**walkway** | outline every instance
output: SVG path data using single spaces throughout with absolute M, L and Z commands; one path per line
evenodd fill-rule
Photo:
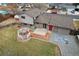
M 4 26 L 14 23 L 16 23 L 16 20 L 14 18 L 10 18 L 0 23 L 0 26 Z

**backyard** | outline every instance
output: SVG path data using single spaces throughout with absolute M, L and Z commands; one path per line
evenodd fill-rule
M 47 42 L 36 39 L 30 39 L 29 41 L 21 42 L 16 39 L 17 37 L 17 29 L 13 26 L 9 27 L 7 27 L 0 29 L 0 55 L 6 55 L 7 57 L 7 55 L 11 56 L 9 55 L 14 56 L 18 56 L 16 55 L 21 56 L 51 56 L 51 55 L 55 56 L 60 55 L 60 51 L 57 45 Z

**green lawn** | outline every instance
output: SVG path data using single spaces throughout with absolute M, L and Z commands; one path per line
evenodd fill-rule
M 37 55 L 36 56 L 38 55 L 39 56 L 47 55 L 45 56 L 56 55 L 60 55 L 60 53 L 56 45 L 46 42 L 36 39 L 32 39 L 28 41 L 24 42 L 20 42 L 16 40 L 16 35 L 17 37 L 16 32 L 17 30 L 13 27 L 5 27 L 7 28 L 0 29 L 0 55 L 13 55 L 14 56 L 19 55 L 23 56 L 22 55 L 26 56 L 25 55 L 29 56 L 27 55 L 33 56 Z

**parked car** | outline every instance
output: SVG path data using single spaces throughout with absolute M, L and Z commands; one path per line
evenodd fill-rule
M 18 10 L 22 11 L 26 11 L 33 7 L 33 5 L 31 4 L 20 4 L 22 5 L 18 5 Z

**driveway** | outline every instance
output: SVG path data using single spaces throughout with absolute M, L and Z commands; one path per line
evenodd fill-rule
M 51 35 L 51 36 L 49 40 L 49 41 L 58 45 L 61 51 L 61 54 L 64 56 L 79 56 L 79 41 L 76 41 L 75 37 L 74 36 L 66 35 L 61 34 L 53 32 Z

